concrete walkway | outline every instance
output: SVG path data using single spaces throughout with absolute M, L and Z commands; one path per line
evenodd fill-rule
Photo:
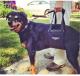
M 46 59 L 44 56 L 45 53 L 48 53 L 51 50 L 54 50 L 50 48 L 50 49 L 46 49 L 42 51 L 39 51 L 36 53 L 36 66 L 38 70 L 38 74 L 72 74 L 73 73 L 73 69 L 67 65 L 69 65 L 69 63 L 66 63 L 66 66 L 56 71 L 49 71 L 46 68 L 47 65 L 50 64 L 53 61 L 49 59 Z M 29 62 L 29 59 L 28 56 L 27 57 L 15 63 L 14 64 L 4 69 L 7 70 L 7 72 L 8 74 L 30 74 L 30 72 L 28 71 L 28 67 L 30 66 L 30 62 Z M 64 59 L 66 57 L 62 58 L 64 62 Z M 57 56 L 56 53 L 55 53 L 55 56 Z M 66 60 L 67 61 L 67 59 Z M 55 51 L 54 51 L 55 52 Z M 80 58 L 80 57 L 79 57 Z M 79 59 L 80 60 L 80 59 Z M 65 70 L 66 69 L 66 70 Z

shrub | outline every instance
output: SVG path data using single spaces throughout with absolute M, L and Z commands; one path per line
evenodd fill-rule
M 1 48 L 0 51 L 0 67 L 6 67 L 19 60 L 25 56 L 27 54 L 25 50 L 24 52 L 24 49 L 19 48 L 21 49 L 15 48 L 8 48 L 4 49 L 6 48 Z
M 23 13 L 27 14 L 27 15 L 30 19 L 32 16 L 31 12 L 30 11 L 25 9 L 25 10 L 22 8 L 18 8 L 19 13 L 20 12 L 25 12 Z
M 1 68 L 9 65 L 9 60 L 10 60 L 8 56 L 7 58 L 5 57 L 0 57 L 0 66 Z
M 8 8 L 7 8 L 6 7 L 4 11 L 3 9 L 3 17 L 4 17 L 10 12 L 14 10 Z
M 7 9 L 1 1 L 0 4 L 0 17 L 5 17 L 9 12 L 14 11 L 12 9 L 8 8 Z
M 31 12 L 28 10 L 23 11 L 26 13 L 29 18 L 33 17 L 32 16 Z

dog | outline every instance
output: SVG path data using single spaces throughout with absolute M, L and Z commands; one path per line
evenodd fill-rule
M 19 35 L 20 39 L 20 40 L 22 47 L 26 48 L 28 51 L 28 53 L 30 60 L 31 65 L 30 68 L 32 74 L 36 74 L 35 59 L 37 49 L 38 50 L 40 50 L 48 48 L 52 48 L 65 49 L 66 51 L 67 58 L 71 64 L 74 68 L 75 69 L 78 71 L 76 72 L 80 74 L 80 69 L 77 58 L 78 58 L 79 48 L 79 32 L 74 29 L 73 28 L 69 26 L 65 26 L 65 31 L 64 29 L 65 34 L 62 36 L 61 36 L 63 40 L 64 41 L 59 41 L 59 37 L 54 37 L 54 34 L 57 34 L 53 32 L 54 30 L 54 26 L 52 32 L 50 31 L 49 30 L 51 24 L 38 23 L 36 22 L 30 21 L 27 19 L 27 15 L 25 13 L 21 12 L 11 12 L 7 14 L 6 18 L 8 22 L 8 24 L 10 28 L 10 30 L 15 32 Z M 61 27 L 56 25 L 57 26 L 56 30 L 59 27 Z M 60 25 L 59 23 L 58 25 Z M 64 42 L 66 43 L 63 43 Z

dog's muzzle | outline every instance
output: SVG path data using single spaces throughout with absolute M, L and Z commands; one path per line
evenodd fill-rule
M 13 21 L 8 21 L 9 27 L 10 25 L 10 30 L 12 31 L 19 32 L 21 30 L 22 26 L 21 22 Z

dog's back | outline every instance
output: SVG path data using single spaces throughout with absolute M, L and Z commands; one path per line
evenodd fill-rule
M 37 50 L 39 50 L 51 47 L 55 48 L 64 49 L 65 49 L 65 48 L 67 45 L 72 46 L 74 44 L 79 44 L 79 32 L 74 29 L 73 28 L 69 26 L 65 26 L 64 31 L 58 32 L 57 35 L 54 31 L 54 28 L 51 32 L 50 28 L 51 24 L 46 24 L 40 23 L 30 22 L 30 27 L 32 31 L 31 32 L 34 39 L 33 38 L 34 42 L 34 46 L 35 45 Z M 55 28 L 56 30 L 56 28 L 59 29 L 61 28 L 61 25 L 59 24 L 55 25 L 53 25 Z

